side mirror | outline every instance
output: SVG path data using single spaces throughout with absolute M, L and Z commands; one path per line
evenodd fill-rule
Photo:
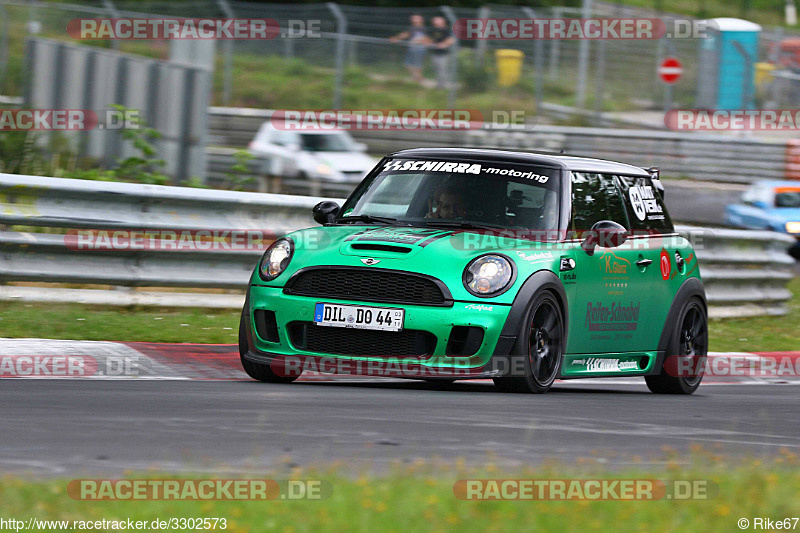
M 628 235 L 627 230 L 621 225 L 615 222 L 608 220 L 601 220 L 594 224 L 591 229 L 587 234 L 581 246 L 588 255 L 593 255 L 596 247 L 613 248 L 618 247 L 627 241 Z
M 324 225 L 332 223 L 338 215 L 340 207 L 336 202 L 330 201 L 323 201 L 314 206 L 313 211 L 313 219 L 318 223 Z
M 755 200 L 757 201 L 753 201 L 751 205 L 757 208 L 762 209 L 767 209 L 769 208 L 768 203 L 762 200 Z

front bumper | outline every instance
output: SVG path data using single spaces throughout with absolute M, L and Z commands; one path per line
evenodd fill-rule
M 244 316 L 248 347 L 244 357 L 253 362 L 286 368 L 300 364 L 304 370 L 416 378 L 465 378 L 492 377 L 498 375 L 498 371 L 489 368 L 493 354 L 509 351 L 514 339 L 501 336 L 512 306 L 485 302 L 456 302 L 450 307 L 386 304 L 291 295 L 283 292 L 282 288 L 252 285 L 249 290 Z M 298 323 L 306 323 L 308 328 L 324 327 L 311 324 L 316 302 L 364 305 L 405 309 L 404 330 L 425 332 L 436 338 L 433 348 L 423 355 L 412 355 L 401 353 L 377 356 L 344 354 L 324 351 L 309 351 L 295 345 L 289 331 L 289 326 L 296 327 Z M 473 355 L 465 356 L 445 355 L 454 326 L 469 326 L 483 328 L 483 341 Z M 277 328 L 277 338 L 271 342 L 259 335 L 254 319 L 256 310 L 273 311 Z M 336 330 L 341 328 L 324 328 Z

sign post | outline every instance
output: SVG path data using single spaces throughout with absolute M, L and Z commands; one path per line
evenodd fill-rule
M 665 107 L 665 112 L 672 110 L 672 85 L 679 80 L 683 72 L 683 67 L 680 61 L 674 57 L 666 57 L 661 63 L 658 68 L 658 74 L 662 82 L 666 84 Z

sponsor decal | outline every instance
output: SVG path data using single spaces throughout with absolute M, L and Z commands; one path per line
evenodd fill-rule
M 517 170 L 512 168 L 498 168 L 492 167 L 482 168 L 481 164 L 473 163 L 448 162 L 442 161 L 411 160 L 393 160 L 384 165 L 383 171 L 388 172 L 406 171 L 429 172 L 465 173 L 478 175 L 482 173 L 487 174 L 504 176 L 527 179 L 542 184 L 549 182 L 550 177 L 546 175 L 538 174 L 532 171 Z
M 546 260 L 550 260 L 554 258 L 553 254 L 549 251 L 541 252 L 526 253 L 521 251 L 516 251 L 518 256 L 526 261 L 531 262 L 537 262 Z
M 666 280 L 670 279 L 671 269 L 671 261 L 668 252 L 664 249 L 662 249 L 660 255 L 660 269 L 663 280 Z
M 387 163 L 384 167 L 384 171 L 416 171 L 460 173 L 481 174 L 481 164 L 461 163 L 438 161 L 393 160 Z
M 561 274 L 561 278 L 565 285 L 566 284 L 572 284 L 576 283 L 577 279 L 577 274 L 574 272 L 565 272 Z
M 519 177 L 534 180 L 540 183 L 547 183 L 549 176 L 537 174 L 531 171 L 525 172 L 506 168 L 502 169 L 494 168 L 486 168 L 484 172 L 488 174 L 492 174 L 505 175 L 513 177 Z
M 424 247 L 423 240 L 426 244 L 438 238 L 449 235 L 451 232 L 444 231 L 437 229 L 394 228 L 379 228 L 377 229 L 365 231 L 351 236 L 346 239 L 348 241 L 360 241 L 383 242 L 399 243 L 412 245 L 417 243 Z
M 664 218 L 663 209 L 659 204 L 653 191 L 652 186 L 631 186 L 629 189 L 629 199 L 635 215 L 640 221 L 644 221 L 646 218 L 650 220 L 659 220 Z
M 492 311 L 493 310 L 493 306 L 489 306 L 481 304 L 467 304 L 469 305 L 465 305 L 464 309 L 467 310 L 488 311 Z
M 614 372 L 626 370 L 638 370 L 638 365 L 633 361 L 621 361 L 618 359 L 608 359 L 590 358 L 586 365 L 588 372 Z
M 620 258 L 611 252 L 605 252 L 601 258 L 601 269 L 604 269 L 605 274 L 627 274 L 631 262 L 626 259 Z
M 585 327 L 590 331 L 631 331 L 637 329 L 638 320 L 640 308 L 640 303 L 633 304 L 633 301 L 627 305 L 620 302 L 612 302 L 610 306 L 605 305 L 601 302 L 594 303 L 588 302 L 585 320 Z
M 572 361 L 572 365 L 581 365 L 581 366 L 586 364 L 586 359 L 577 359 Z

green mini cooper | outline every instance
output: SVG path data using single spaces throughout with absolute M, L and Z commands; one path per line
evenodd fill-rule
M 444 381 L 489 378 L 503 391 L 547 392 L 556 379 L 643 376 L 651 392 L 690 394 L 699 387 L 708 346 L 706 298 L 693 249 L 688 241 L 676 233 L 663 202 L 663 189 L 656 171 L 614 162 L 570 156 L 469 149 L 411 149 L 388 155 L 369 173 L 342 206 L 330 201 L 318 203 L 312 215 L 321 226 L 293 232 L 275 241 L 264 254 L 251 279 L 241 321 L 239 341 L 242 366 L 252 378 L 269 382 L 292 382 L 305 371 L 364 374 Z

